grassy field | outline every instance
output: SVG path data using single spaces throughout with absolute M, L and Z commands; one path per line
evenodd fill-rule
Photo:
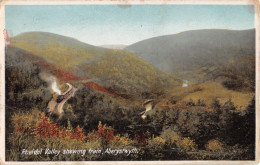
M 211 103 L 213 98 L 217 98 L 220 102 L 222 104 L 223 104 L 230 99 L 238 109 L 244 109 L 250 102 L 250 101 L 254 95 L 254 93 L 252 92 L 240 92 L 232 90 L 229 90 L 222 86 L 220 82 L 215 82 L 210 81 L 200 84 L 192 84 L 187 87 L 183 88 L 184 87 L 177 87 L 170 90 L 168 91 L 169 97 L 161 102 L 165 104 L 170 101 L 168 98 L 175 99 L 176 99 L 178 103 L 182 104 L 191 100 L 189 99 L 191 99 L 195 102 L 197 102 L 200 98 L 200 100 L 204 101 L 205 104 L 209 106 Z

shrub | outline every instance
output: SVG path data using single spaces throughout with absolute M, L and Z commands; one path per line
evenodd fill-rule
M 177 147 L 178 147 L 185 150 L 193 150 L 197 149 L 197 146 L 195 142 L 188 137 L 184 137 L 186 138 L 183 138 L 179 141 L 177 141 Z
M 144 156 L 142 157 L 145 157 L 151 160 L 155 160 L 162 159 L 164 157 L 164 153 L 163 151 L 165 148 L 165 140 L 163 138 L 159 137 L 152 137 L 147 140 L 147 144 L 144 149 L 145 150 L 144 152 Z
M 69 137 L 72 139 L 74 139 L 82 141 L 82 142 L 85 141 L 86 138 L 84 134 L 82 129 L 78 126 L 74 129 L 71 128 L 71 125 L 69 121 L 67 129 L 63 129 L 61 128 L 56 124 L 50 122 L 48 117 L 47 117 L 44 115 L 42 115 L 42 120 L 36 128 L 36 132 L 35 133 L 40 136 L 46 138 L 60 138 L 60 137 L 64 139 L 68 137 Z
M 205 102 L 199 99 L 197 102 L 197 106 L 201 106 L 205 107 L 207 105 L 204 103 Z
M 215 110 L 219 110 L 219 109 L 221 106 L 219 100 L 215 98 L 213 98 L 211 104 L 211 108 L 213 108 Z
M 169 146 L 171 148 L 173 147 L 182 150 L 194 150 L 198 148 L 195 142 L 189 137 L 182 137 L 175 132 L 176 131 L 169 130 L 165 130 L 161 135 L 162 138 L 166 140 L 165 141 Z
M 97 137 L 102 138 L 109 141 L 115 140 L 116 136 L 114 134 L 115 130 L 111 127 L 108 127 L 105 125 L 102 126 L 101 120 L 99 123 L 97 133 L 96 131 Z
M 165 141 L 169 147 L 176 147 L 176 143 L 181 140 L 181 137 L 174 131 L 170 130 L 166 130 L 162 132 L 161 136 L 164 140 L 165 138 Z
M 217 139 L 213 139 L 209 141 L 208 140 L 208 144 L 207 142 L 205 149 L 206 147 L 206 150 L 212 151 L 223 152 L 225 150 L 225 146 L 222 142 Z
M 36 128 L 36 134 L 42 137 L 47 138 L 55 137 L 55 138 L 59 137 L 60 131 L 59 127 L 56 124 L 50 123 L 48 117 L 47 117 L 44 115 L 42 115 L 42 120 Z
M 191 98 L 186 104 L 188 106 L 195 106 L 195 104 Z
M 116 138 L 112 141 L 110 141 L 109 146 L 109 147 L 114 148 L 112 147 L 117 148 L 129 148 L 129 147 L 131 148 L 137 144 L 134 140 L 130 138 L 128 134 L 125 134 L 121 136 L 121 135 L 118 134 L 114 137 Z
M 29 112 L 23 113 L 14 113 L 11 118 L 11 123 L 8 124 L 12 127 L 10 128 L 14 128 L 14 132 L 22 133 L 33 134 L 34 134 L 35 130 L 34 129 L 40 122 L 42 113 L 36 110 L 32 110 L 32 111 L 30 114 Z
M 134 141 L 136 141 L 139 145 L 144 147 L 145 145 L 146 147 L 147 141 L 147 140 L 149 136 L 150 133 L 148 132 L 144 133 L 143 131 L 141 134 L 141 135 L 134 134 Z
M 40 160 L 79 160 L 80 156 L 77 157 L 72 155 L 70 156 L 57 157 L 53 155 L 52 156 L 48 155 L 27 155 L 21 154 L 21 149 L 27 149 L 29 150 L 36 149 L 53 148 L 62 150 L 68 148 L 81 148 L 90 144 L 86 143 L 82 143 L 82 139 L 78 140 L 80 136 L 76 136 L 79 132 L 83 131 L 78 128 L 74 129 L 71 129 L 71 136 L 66 135 L 66 138 L 62 138 L 62 132 L 68 131 L 68 129 L 58 127 L 56 124 L 52 123 L 46 118 L 42 112 L 35 110 L 31 112 L 25 113 L 16 113 L 11 116 L 11 120 L 10 127 L 13 131 L 7 136 L 7 142 L 8 148 L 6 148 L 6 160 L 10 160 L 14 161 L 21 160 L 35 161 Z
M 148 147 L 153 150 L 162 150 L 164 147 L 166 141 L 162 138 L 160 137 L 152 137 L 152 138 L 148 140 L 148 142 L 147 147 Z
M 242 88 L 242 84 L 241 83 L 238 79 L 232 79 L 224 81 L 222 83 L 223 86 L 229 89 L 233 90 L 237 90 L 241 88 Z

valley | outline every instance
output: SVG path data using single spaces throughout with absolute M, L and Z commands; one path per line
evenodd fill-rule
M 122 50 L 111 45 L 107 48 L 97 47 L 68 37 L 46 32 L 29 32 L 10 38 L 10 44 L 6 46 L 5 63 L 6 75 L 6 138 L 8 139 L 7 160 L 31 160 L 32 157 L 24 155 L 12 155 L 18 153 L 17 148 L 16 137 L 22 138 L 21 146 L 27 149 L 32 140 L 36 142 L 32 147 L 36 148 L 46 145 L 59 149 L 83 146 L 87 148 L 138 148 L 138 153 L 130 156 L 112 157 L 106 154 L 86 157 L 61 157 L 56 159 L 67 160 L 145 160 L 199 160 L 204 159 L 231 160 L 253 160 L 254 139 L 255 91 L 255 65 L 254 30 L 235 31 L 211 29 L 207 30 L 189 31 L 177 34 L 148 39 L 126 47 Z M 55 157 L 40 156 L 38 160 L 55 160 Z

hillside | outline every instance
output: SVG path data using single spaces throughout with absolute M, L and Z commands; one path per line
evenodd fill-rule
M 71 73 L 58 68 L 54 65 L 49 63 L 44 59 L 38 56 L 19 48 L 12 46 L 7 46 L 6 49 L 6 64 L 7 66 L 11 65 L 12 67 L 19 68 L 23 71 L 20 72 L 24 72 L 27 71 L 29 75 L 34 70 L 29 66 L 32 65 L 39 69 L 37 69 L 39 73 L 37 74 L 40 74 L 35 76 L 39 79 L 43 80 L 43 78 L 40 78 L 39 75 L 43 74 L 52 75 L 56 77 L 61 84 L 65 82 L 71 82 L 75 85 L 77 85 L 81 84 L 92 89 L 107 93 L 111 95 L 117 96 L 117 94 L 109 91 L 98 84 L 94 83 L 91 79 L 87 79 L 76 76 L 75 75 Z M 19 77 L 19 79 L 23 79 L 23 77 Z M 20 59 L 20 61 L 19 62 L 16 60 Z M 15 73 L 9 73 L 12 75 Z M 23 80 L 20 81 L 24 82 Z M 39 80 L 34 80 L 37 81 Z
M 124 95 L 138 95 L 143 93 L 150 92 L 156 87 L 158 91 L 168 87 L 173 87 L 179 85 L 180 81 L 173 77 L 163 72 L 131 53 L 120 50 L 114 50 L 97 47 L 81 42 L 72 38 L 45 32 L 30 32 L 28 33 L 24 33 L 13 38 L 11 38 L 11 44 L 28 51 L 43 58 L 52 64 L 79 77 L 86 78 L 90 78 L 95 82 L 100 84 L 111 91 Z
M 184 105 L 190 101 L 191 99 L 195 104 L 199 100 L 206 104 L 207 107 L 210 107 L 213 99 L 216 98 L 218 99 L 221 105 L 222 105 L 230 99 L 234 104 L 235 107 L 237 107 L 237 110 L 242 110 L 247 107 L 250 102 L 254 96 L 254 92 L 247 91 L 243 92 L 233 91 L 235 90 L 230 90 L 222 86 L 220 82 L 207 81 L 207 82 L 199 84 L 192 84 L 185 88 L 179 87 L 174 88 L 168 91 L 167 97 L 161 100 L 160 105 L 174 106 L 175 105 L 171 103 L 177 103 L 177 105 Z
M 171 73 L 180 78 L 195 82 L 202 82 L 213 79 L 219 76 L 223 72 L 219 69 L 228 64 L 226 62 L 238 57 L 243 57 L 254 56 L 255 42 L 255 29 L 247 30 L 222 30 L 212 29 L 210 30 L 195 30 L 183 32 L 177 34 L 155 37 L 138 42 L 127 47 L 124 50 L 131 52 L 167 73 Z

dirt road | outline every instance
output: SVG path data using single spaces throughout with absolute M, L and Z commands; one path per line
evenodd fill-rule
M 48 103 L 47 112 L 50 114 L 55 114 L 59 116 L 61 116 L 63 112 L 63 107 L 67 100 L 69 100 L 73 95 L 74 97 L 75 91 L 76 93 L 77 88 L 73 87 L 70 83 L 65 83 L 68 85 L 68 89 L 65 91 L 60 95 L 59 95 L 57 99 L 53 100 L 53 99 Z

